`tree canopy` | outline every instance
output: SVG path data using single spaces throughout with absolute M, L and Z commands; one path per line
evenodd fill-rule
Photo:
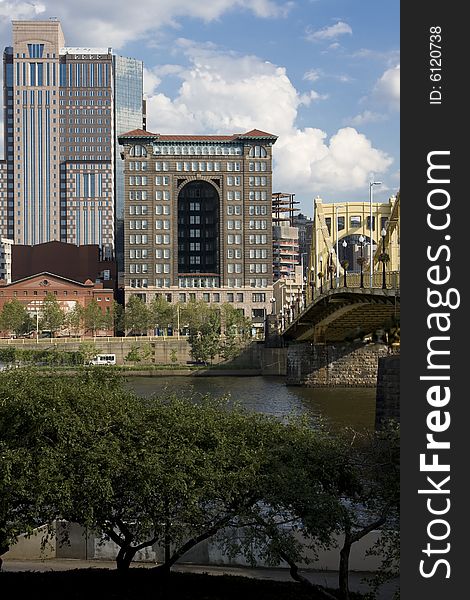
M 165 572 L 194 545 L 217 534 L 228 551 L 241 552 L 250 560 L 255 560 L 254 551 L 274 564 L 287 560 L 294 578 L 304 582 L 296 564 L 303 559 L 306 545 L 314 550 L 331 545 L 334 533 L 346 533 L 342 554 L 343 577 L 347 572 L 350 546 L 372 527 L 388 526 L 391 533 L 397 525 L 397 430 L 352 443 L 339 439 L 301 419 L 285 423 L 265 415 L 248 412 L 221 399 L 171 396 L 139 398 L 122 385 L 122 381 L 105 368 L 81 368 L 74 377 L 55 373 L 48 377 L 31 369 L 15 369 L 1 375 L 0 384 L 0 555 L 23 533 L 59 518 L 78 523 L 104 535 L 117 544 L 117 567 L 125 572 L 139 550 L 156 544 L 165 549 L 161 571 Z M 343 599 L 347 599 L 347 576 L 342 589 Z M 244 531 L 234 541 L 233 528 Z M 331 598 L 325 590 L 317 592 L 325 598 Z M 306 541 L 301 546 L 298 534 Z

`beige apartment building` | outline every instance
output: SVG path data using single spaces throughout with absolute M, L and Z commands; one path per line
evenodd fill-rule
M 195 298 L 213 303 L 232 302 L 249 317 L 262 322 L 270 306 L 273 279 L 272 232 L 272 148 L 277 136 L 257 130 L 231 135 L 162 135 L 136 129 L 118 138 L 123 147 L 126 204 L 124 221 L 125 281 L 126 298 L 136 293 L 148 302 L 161 293 L 171 302 L 187 302 Z

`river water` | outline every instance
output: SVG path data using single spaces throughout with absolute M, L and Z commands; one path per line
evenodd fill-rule
M 375 413 L 375 398 L 376 390 L 372 388 L 335 388 L 317 389 L 287 386 L 283 377 L 240 377 L 228 376 L 206 377 L 163 376 L 161 377 L 143 377 L 129 378 L 128 384 L 139 396 L 146 396 L 177 393 L 196 397 L 207 394 L 214 397 L 229 396 L 231 401 L 239 403 L 247 409 L 284 418 L 292 414 L 297 415 L 307 414 L 314 422 L 321 418 L 333 429 L 351 427 L 357 430 L 374 429 Z

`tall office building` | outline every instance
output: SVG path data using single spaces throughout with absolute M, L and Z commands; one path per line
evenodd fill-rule
M 116 136 L 130 127 L 142 126 L 142 62 L 114 55 L 110 48 L 82 48 L 66 47 L 60 23 L 56 20 L 43 21 L 13 21 L 13 44 L 4 50 L 4 100 L 5 156 L 7 165 L 8 181 L 6 214 L 0 224 L 0 234 L 18 244 L 33 245 L 55 240 L 81 245 L 98 244 L 106 257 L 114 256 L 116 220 L 122 212 L 123 199 L 121 161 L 117 161 Z
M 125 203 L 125 295 L 138 294 L 148 302 L 158 293 L 174 303 L 198 299 L 210 302 L 233 302 L 250 317 L 264 320 L 272 295 L 273 268 L 272 245 L 272 147 L 278 137 L 258 130 L 232 135 L 160 135 L 137 129 L 118 137 L 124 147 Z

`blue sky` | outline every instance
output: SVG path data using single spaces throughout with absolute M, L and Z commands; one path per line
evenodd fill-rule
M 162 133 L 235 133 L 256 127 L 280 136 L 275 146 L 274 191 L 295 192 L 304 212 L 312 214 L 312 199 L 319 194 L 325 201 L 367 200 L 370 179 L 380 180 L 384 184 L 375 190 L 375 199 L 386 201 L 399 187 L 399 0 L 302 0 L 285 2 L 280 0 L 141 0 L 137 4 L 124 0 L 83 0 L 79 3 L 60 0 L 31 2 L 0 0 L 0 34 L 3 47 L 11 42 L 11 19 L 46 19 L 54 15 L 60 19 L 68 46 L 111 46 L 121 54 L 142 59 L 146 67 L 145 89 L 148 100 L 148 130 Z

